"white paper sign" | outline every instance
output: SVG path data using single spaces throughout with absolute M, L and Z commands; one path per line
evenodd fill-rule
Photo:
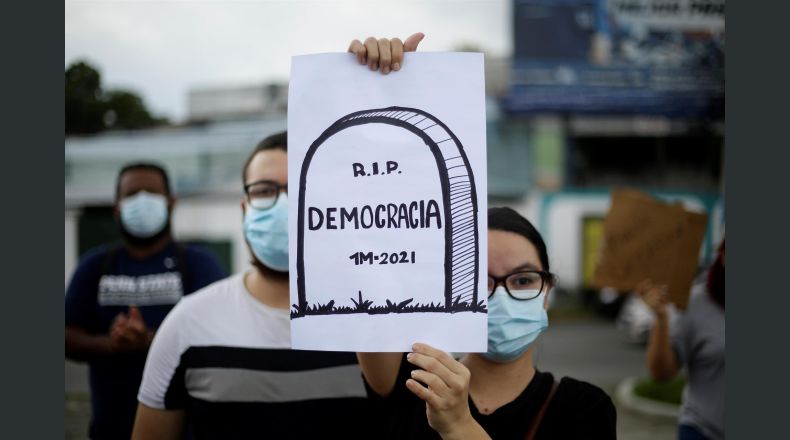
M 413 342 L 424 342 L 450 352 L 486 352 L 487 338 L 487 245 L 485 101 L 482 53 L 407 53 L 401 71 L 383 75 L 358 64 L 353 54 L 326 54 L 299 56 L 292 58 L 288 116 L 290 276 L 292 347 L 298 349 L 353 351 L 410 351 Z

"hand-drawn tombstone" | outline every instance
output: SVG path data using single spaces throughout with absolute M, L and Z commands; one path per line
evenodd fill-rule
M 426 112 L 413 108 L 390 107 L 352 113 L 336 121 L 313 142 L 306 153 L 299 178 L 297 249 L 296 259 L 298 300 L 291 312 L 292 318 L 340 313 L 485 312 L 482 299 L 478 298 L 479 260 L 476 190 L 472 171 L 462 145 L 446 125 Z M 421 265 L 422 273 L 443 274 L 423 279 L 406 276 L 409 265 Z M 310 279 L 306 276 L 305 267 L 310 267 Z M 364 277 L 354 276 L 365 271 Z

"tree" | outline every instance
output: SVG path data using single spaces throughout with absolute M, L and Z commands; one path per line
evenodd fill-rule
M 86 134 L 95 133 L 108 128 L 139 129 L 168 123 L 165 119 L 153 117 L 147 109 L 141 97 L 133 92 L 126 90 L 110 90 L 106 92 L 102 90 L 100 73 L 93 67 L 85 61 L 78 61 L 67 68 L 65 74 L 65 86 L 66 134 Z
M 142 99 L 137 95 L 130 91 L 118 90 L 110 91 L 106 94 L 106 112 L 104 116 L 104 122 L 106 126 L 127 129 L 138 129 L 158 125 L 164 121 L 153 117 L 146 108 Z
M 66 134 L 73 134 L 96 133 L 104 128 L 103 118 L 105 110 L 102 100 L 101 80 L 99 72 L 87 63 L 80 61 L 70 66 L 65 73 L 65 128 Z

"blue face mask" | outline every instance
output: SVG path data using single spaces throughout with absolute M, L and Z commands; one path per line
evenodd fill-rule
M 168 219 L 168 215 L 167 198 L 163 195 L 144 191 L 140 191 L 131 196 L 123 198 L 120 203 L 120 215 L 121 221 L 125 229 L 132 235 L 138 238 L 148 238 L 153 236 L 163 230 L 167 223 Z
M 246 238 L 256 258 L 267 267 L 280 272 L 287 272 L 289 262 L 288 257 L 289 253 L 288 236 L 288 203 L 286 194 L 281 192 L 274 206 L 265 210 L 258 210 L 247 205 L 244 218 L 244 230 Z
M 488 300 L 488 351 L 481 355 L 487 359 L 502 363 L 510 362 L 521 356 L 548 325 L 547 313 L 543 306 L 544 304 L 545 293 L 541 293 L 536 297 L 530 300 L 520 301 L 512 299 L 507 293 L 504 287 L 499 286 Z

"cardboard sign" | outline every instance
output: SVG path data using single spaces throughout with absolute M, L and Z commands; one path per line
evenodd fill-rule
M 671 299 L 677 307 L 685 309 L 699 259 L 699 254 L 707 223 L 707 215 L 687 211 L 679 204 L 666 204 L 638 191 L 618 188 L 612 192 L 611 207 L 604 221 L 604 235 L 592 284 L 599 287 L 612 287 L 622 291 L 632 291 L 642 279 L 650 279 L 654 283 L 667 285 Z
M 356 351 L 409 351 L 413 342 L 426 342 L 448 351 L 485 351 L 487 342 L 486 287 L 487 228 L 484 95 L 482 55 L 465 53 L 408 53 L 402 70 L 385 76 L 359 65 L 352 54 L 321 54 L 293 58 L 289 96 L 289 222 L 292 347 L 302 349 Z

